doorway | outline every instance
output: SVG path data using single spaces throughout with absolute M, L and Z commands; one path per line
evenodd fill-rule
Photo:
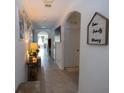
M 65 47 L 64 45 L 64 64 L 65 66 L 63 67 L 67 68 L 71 68 L 74 69 L 72 68 L 76 69 L 76 68 L 78 69 L 79 68 L 80 48 L 80 26 L 81 14 L 79 12 L 75 11 L 73 12 L 71 12 L 68 16 L 65 22 L 64 32 L 65 38 L 66 39 L 64 43 Z
M 65 39 L 64 44 L 64 68 L 65 70 L 73 73 L 75 77 L 74 80 L 75 82 L 76 80 L 76 85 L 79 86 L 79 71 L 80 63 L 79 65 L 80 61 L 80 32 L 81 18 L 81 14 L 79 12 L 75 11 L 72 12 L 67 15 L 64 25 L 64 41 Z
M 48 44 L 48 33 L 46 32 L 39 32 L 38 35 L 38 43 L 39 47 L 42 47 L 47 48 Z

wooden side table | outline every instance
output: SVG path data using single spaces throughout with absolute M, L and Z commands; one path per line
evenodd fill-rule
M 28 81 L 36 81 L 37 80 L 38 72 L 38 67 L 37 62 L 35 63 L 29 62 L 28 64 L 27 62 L 28 68 Z

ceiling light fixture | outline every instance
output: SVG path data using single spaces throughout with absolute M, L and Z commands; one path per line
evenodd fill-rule
M 46 25 L 42 25 L 41 28 L 44 29 L 48 27 Z
M 45 5 L 45 7 L 51 7 L 52 5 L 50 4 L 52 4 L 54 0 L 43 0 L 43 1 Z

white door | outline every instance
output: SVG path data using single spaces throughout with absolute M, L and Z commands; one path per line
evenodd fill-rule
M 72 60 L 73 66 L 79 66 L 79 62 L 80 48 L 80 32 L 79 28 L 73 28 L 72 30 L 72 27 L 69 31 L 69 44 L 68 44 L 70 47 L 70 51 L 69 51 L 71 62 Z
M 67 19 L 65 26 L 64 33 L 64 66 L 67 67 L 79 66 L 79 62 L 80 50 L 80 23 L 81 17 L 80 13 L 76 12 L 73 12 Z

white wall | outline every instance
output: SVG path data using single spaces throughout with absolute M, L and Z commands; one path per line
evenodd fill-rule
M 79 93 L 109 93 L 109 46 L 107 45 L 108 46 L 87 45 L 87 26 L 93 16 L 95 12 L 98 12 L 102 14 L 107 17 L 109 17 L 109 1 L 107 0 L 79 0 L 75 2 L 74 2 L 68 10 L 67 10 L 65 15 L 64 18 L 68 15 L 67 14 L 71 12 L 71 11 L 75 11 L 75 10 L 80 12 L 81 14 L 81 26 L 80 43 L 80 68 L 79 85 Z
M 64 70 L 64 67 L 62 53 L 62 44 L 60 43 L 55 43 L 56 48 L 55 49 L 55 53 L 56 57 L 55 55 L 55 61 L 59 68 L 59 69 Z
M 15 16 L 15 89 L 17 89 L 18 85 L 22 82 L 26 81 L 26 76 L 25 65 L 24 61 L 25 63 L 25 47 L 26 49 L 25 42 L 20 40 L 19 39 L 19 22 L 18 9 L 16 5 Z

